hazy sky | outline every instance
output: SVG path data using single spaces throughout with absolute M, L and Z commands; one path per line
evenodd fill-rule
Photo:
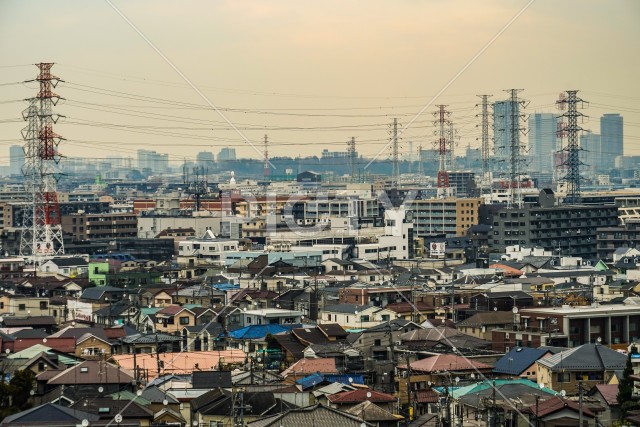
M 359 153 L 371 156 L 381 151 L 388 140 L 388 125 L 396 116 L 405 125 L 529 2 L 517 0 L 388 0 L 300 2 L 294 1 L 114 0 L 114 4 L 203 92 L 213 105 L 227 109 L 223 114 L 262 150 L 263 135 L 268 133 L 272 155 L 318 155 L 322 149 L 344 150 L 348 139 L 355 135 Z M 0 116 L 1 163 L 8 163 L 8 145 L 20 144 L 20 112 L 27 104 L 20 100 L 37 94 L 36 84 L 11 84 L 36 77 L 35 62 L 56 62 L 53 72 L 67 82 L 55 90 L 66 99 L 55 111 L 67 117 L 54 128 L 67 139 L 59 149 L 65 156 L 103 158 L 115 155 L 134 156 L 140 147 L 170 153 L 172 162 L 193 159 L 198 151 L 218 151 L 225 146 L 235 147 L 240 156 L 260 157 L 106 2 L 99 0 L 3 0 L 0 4 Z M 505 89 L 522 88 L 522 96 L 530 101 L 526 112 L 554 112 L 559 92 L 575 88 L 590 104 L 582 112 L 591 117 L 581 125 L 598 133 L 601 113 L 620 112 L 625 118 L 625 154 L 640 154 L 640 3 L 636 0 L 537 0 L 425 110 L 402 135 L 402 150 L 432 147 L 435 104 L 447 104 L 460 137 L 458 149 L 478 145 L 477 94 L 493 94 L 493 100 L 506 98 Z

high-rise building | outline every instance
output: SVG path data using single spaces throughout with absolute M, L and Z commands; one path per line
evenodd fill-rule
M 614 113 L 606 113 L 600 119 L 600 128 L 602 152 L 602 157 L 603 169 L 613 169 L 615 166 L 616 157 L 623 156 L 623 118 L 620 114 Z
M 218 155 L 218 161 L 222 162 L 223 161 L 235 161 L 236 159 L 236 152 L 235 148 L 232 148 L 226 147 L 221 149 Z
M 138 150 L 138 167 L 143 170 L 147 169 L 148 170 L 153 173 L 162 173 L 168 171 L 168 154 L 158 153 L 156 151 L 146 150 Z
M 20 175 L 22 172 L 22 168 L 24 164 L 25 160 L 25 156 L 24 154 L 23 147 L 18 145 L 13 145 L 9 147 L 10 165 L 9 171 L 10 175 Z
M 534 113 L 529 116 L 528 142 L 530 159 L 529 170 L 536 172 L 549 172 L 553 170 L 554 164 L 554 153 L 560 149 L 556 135 L 558 119 L 557 116 L 551 113 Z
M 514 104 L 511 100 L 495 101 L 493 112 L 494 142 L 493 147 L 494 154 L 491 166 L 491 170 L 502 176 L 507 176 L 509 169 L 509 163 L 511 148 L 511 134 L 512 124 L 514 117 L 518 120 L 520 109 L 519 104 Z M 519 138 L 520 134 L 518 130 L 516 137 Z
M 580 146 L 582 150 L 580 152 L 580 160 L 584 163 L 580 167 L 581 171 L 584 171 L 584 178 L 594 178 L 596 173 L 602 170 L 602 153 L 601 136 L 590 131 L 588 131 L 580 136 Z
M 201 169 L 201 173 L 206 174 L 212 172 L 215 166 L 215 158 L 213 152 L 203 151 L 197 154 L 196 159 L 197 164 Z

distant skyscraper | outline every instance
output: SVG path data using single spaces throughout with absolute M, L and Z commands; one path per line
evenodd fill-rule
M 215 158 L 213 152 L 204 151 L 198 153 L 196 157 L 196 161 L 199 167 L 202 168 L 202 173 L 206 174 L 212 172 L 214 168 Z
M 168 154 L 158 153 L 156 151 L 144 150 L 138 150 L 138 168 L 145 170 L 146 169 L 153 173 L 162 173 L 168 171 Z
M 10 163 L 10 169 L 9 171 L 11 175 L 20 175 L 22 172 L 22 168 L 24 164 L 25 160 L 25 156 L 24 154 L 23 147 L 18 145 L 13 145 L 9 147 Z
M 615 161 L 618 156 L 623 156 L 623 118 L 620 114 L 614 113 L 609 113 L 603 115 L 600 119 L 600 129 L 602 149 L 602 153 L 603 169 L 613 169 L 615 166 Z
M 219 154 L 218 157 L 218 161 L 222 162 L 223 161 L 235 161 L 236 159 L 236 152 L 235 148 L 230 148 L 226 147 L 221 149 Z
M 534 113 L 529 116 L 528 126 L 529 124 L 528 135 L 529 155 L 531 159 L 529 170 L 536 172 L 552 172 L 554 165 L 554 153 L 559 149 L 558 139 L 556 135 L 558 118 L 552 113 Z
M 491 170 L 498 173 L 499 175 L 503 175 L 509 171 L 510 164 L 509 161 L 510 157 L 511 129 L 511 124 L 513 121 L 513 116 L 519 116 L 519 103 L 514 106 L 510 100 L 504 100 L 495 102 L 493 112 L 494 140 L 494 153 Z M 521 137 L 518 133 L 517 138 Z
M 588 131 L 580 136 L 580 145 L 581 149 L 580 156 L 580 160 L 585 164 L 580 166 L 581 170 L 585 171 L 584 176 L 586 178 L 592 178 L 595 174 L 603 169 L 602 165 L 603 159 L 602 152 L 601 137 L 599 134 L 595 134 L 590 131 Z

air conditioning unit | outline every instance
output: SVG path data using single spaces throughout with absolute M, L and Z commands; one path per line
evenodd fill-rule
M 509 340 L 508 339 L 510 338 L 510 334 L 509 333 L 505 333 L 505 339 Z

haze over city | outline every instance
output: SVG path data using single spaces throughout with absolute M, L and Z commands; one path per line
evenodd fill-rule
M 219 151 L 223 146 L 235 147 L 238 157 L 260 158 L 262 137 L 268 133 L 270 156 L 320 155 L 321 149 L 346 150 L 346 141 L 355 136 L 359 154 L 370 158 L 382 150 L 389 140 L 389 124 L 396 117 L 402 127 L 431 102 L 402 135 L 401 154 L 407 156 L 408 142 L 432 149 L 436 104 L 446 104 L 457 132 L 459 149 L 479 146 L 478 94 L 492 94 L 492 102 L 509 97 L 504 89 L 522 88 L 521 97 L 529 101 L 525 114 L 540 112 L 559 113 L 554 105 L 560 92 L 575 88 L 589 104 L 582 112 L 590 117 L 581 126 L 599 133 L 599 117 L 605 113 L 620 113 L 624 118 L 625 155 L 640 155 L 640 88 L 636 81 L 640 70 L 638 51 L 640 6 L 636 1 L 532 1 L 453 1 L 368 1 L 303 4 L 294 1 L 248 2 L 164 1 L 113 2 L 123 13 L 259 149 L 252 148 L 106 2 L 66 1 L 4 1 L 0 7 L 0 49 L 3 53 L 0 84 L 0 137 L 4 147 L 21 143 L 23 99 L 36 95 L 36 83 L 10 84 L 36 78 L 38 61 L 56 62 L 52 72 L 65 81 L 55 91 L 66 100 L 54 108 L 63 117 L 55 131 L 66 138 L 59 151 L 67 157 L 103 158 L 113 154 L 135 157 L 139 148 L 169 153 L 172 164 L 194 159 L 198 151 Z M 504 30 L 468 68 L 455 77 L 500 31 Z M 8 148 L 0 157 L 8 164 Z M 450 84 L 436 100 L 431 98 Z M 389 158 L 388 149 L 379 158 Z

